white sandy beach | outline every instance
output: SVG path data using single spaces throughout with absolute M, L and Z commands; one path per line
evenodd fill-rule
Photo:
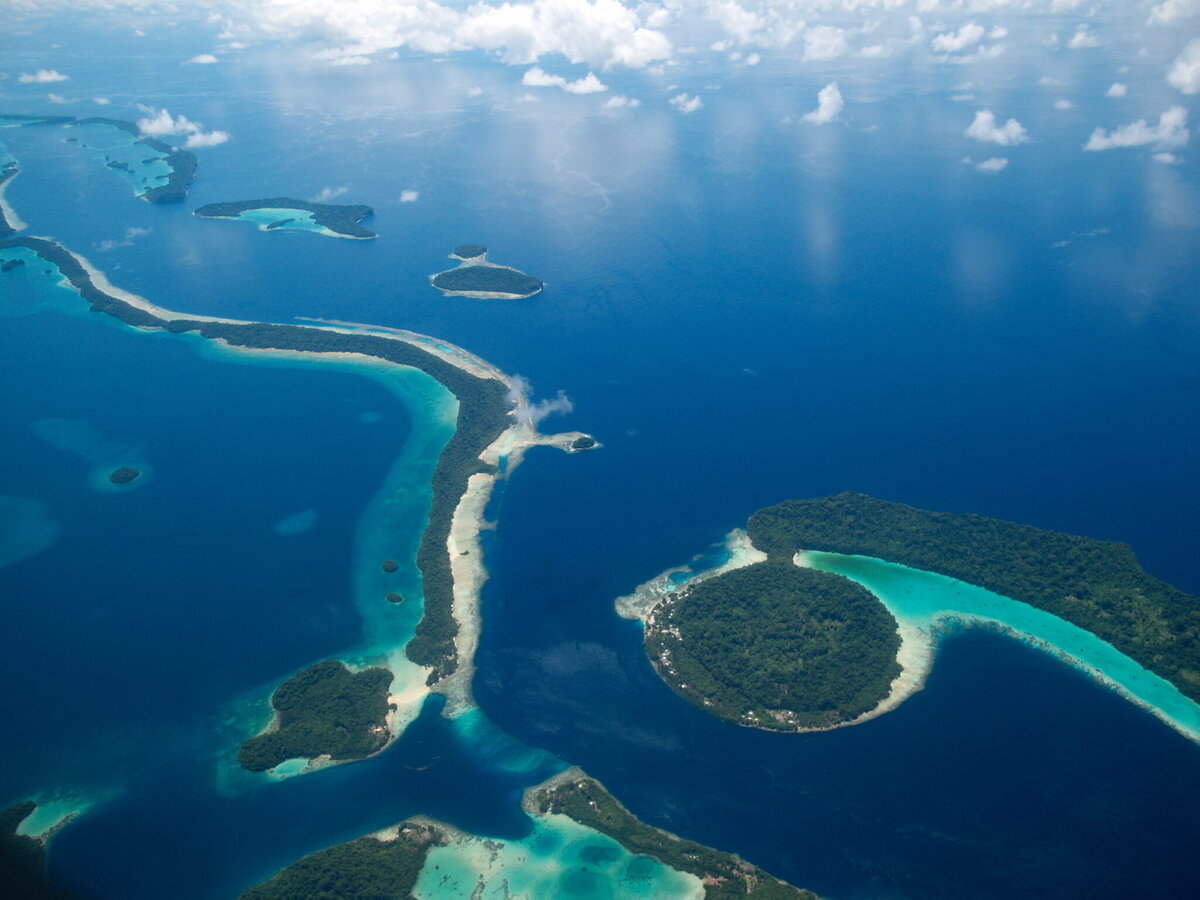
M 7 189 L 16 179 L 20 175 L 15 175 L 0 184 L 0 210 L 3 211 L 4 219 L 8 224 L 11 229 L 15 232 L 21 231 L 28 227 L 26 223 L 19 217 L 14 209 L 8 202 L 5 195 Z

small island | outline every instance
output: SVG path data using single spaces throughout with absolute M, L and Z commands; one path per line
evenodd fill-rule
M 528 789 L 522 804 L 531 815 L 560 814 L 610 837 L 631 853 L 651 857 L 667 867 L 697 876 L 703 882 L 705 900 L 734 900 L 739 897 L 754 900 L 818 900 L 815 894 L 783 882 L 736 856 L 696 843 L 642 823 L 613 797 L 601 784 L 578 769 L 570 769 L 541 785 Z
M 137 468 L 125 466 L 114 470 L 108 476 L 108 480 L 115 485 L 125 485 L 132 482 L 141 476 L 141 471 Z
M 430 850 L 445 843 L 445 838 L 434 825 L 421 822 L 404 822 L 387 836 L 366 836 L 310 854 L 289 865 L 269 880 L 248 889 L 237 900 L 402 900 L 409 900 Z
M 248 771 L 263 772 L 291 759 L 315 759 L 322 757 L 337 761 L 365 758 L 383 748 L 390 736 L 387 721 L 389 709 L 388 692 L 393 676 L 389 669 L 378 666 L 354 673 L 338 660 L 323 660 L 294 675 L 277 688 L 270 700 L 276 715 L 267 731 L 244 742 L 238 753 L 239 763 Z
M 15 892 L 10 896 L 44 896 L 45 884 L 44 880 L 45 850 L 43 841 L 19 833 L 18 828 L 38 807 L 33 801 L 25 801 L 4 809 L 0 810 L 0 884 Z
M 399 569 L 399 565 L 395 559 L 385 559 L 381 565 L 381 570 L 386 573 L 390 574 L 395 572 Z
M 345 205 L 312 203 L 292 198 L 275 198 L 207 204 L 194 211 L 194 215 L 202 218 L 255 220 L 243 214 L 264 211 L 271 213 L 268 221 L 259 223 L 260 230 L 301 230 L 354 239 L 371 239 L 376 237 L 375 233 L 361 226 L 361 221 L 374 213 L 372 207 L 364 205 Z M 304 215 L 287 215 L 297 212 Z
M 10 271 L 25 265 L 25 261 L 22 259 L 9 259 L 0 263 L 0 270 L 5 272 Z
M 594 449 L 598 446 L 597 440 L 589 435 L 583 435 L 573 440 L 570 444 L 568 449 L 573 452 Z
M 486 261 L 487 247 L 482 244 L 464 244 L 455 249 L 450 258 L 461 260 L 459 266 L 430 276 L 431 284 L 446 296 L 460 296 L 484 299 L 523 299 L 534 295 L 543 289 L 545 283 L 516 269 Z
M 849 722 L 873 709 L 887 696 L 900 668 L 895 658 L 900 645 L 896 621 L 870 591 L 839 575 L 795 567 L 789 559 L 777 559 L 739 568 L 668 594 L 646 620 L 645 648 L 658 673 L 676 693 L 720 719 L 779 732 L 825 729 Z
M 405 599 L 402 594 L 395 592 L 388 592 L 385 598 L 389 603 L 395 604 L 399 604 L 403 603 Z

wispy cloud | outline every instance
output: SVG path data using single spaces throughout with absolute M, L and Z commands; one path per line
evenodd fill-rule
M 144 236 L 150 234 L 150 229 L 138 227 L 127 227 L 124 232 L 123 239 L 110 239 L 102 241 L 95 245 L 97 249 L 102 252 L 107 252 L 119 247 L 123 247 L 132 246 L 138 237 Z
M 404 203 L 409 203 L 418 202 L 420 195 L 419 190 L 407 189 L 402 191 L 399 197 L 399 202 Z
M 1161 115 L 1156 125 L 1149 125 L 1144 119 L 1116 128 L 1111 132 L 1099 127 L 1095 129 L 1083 149 L 1087 151 L 1101 151 L 1111 149 L 1153 145 L 1159 150 L 1170 150 L 1186 145 L 1190 136 L 1187 126 L 1187 110 L 1181 106 L 1173 106 Z
M 219 62 L 218 58 L 214 55 L 210 53 L 195 55 L 184 63 L 187 64 L 214 64 Z
M 59 72 L 56 70 L 38 69 L 35 73 L 21 73 L 18 77 L 19 83 L 54 83 L 69 80 L 70 76 Z
M 952 53 L 961 51 L 979 42 L 986 30 L 975 22 L 970 22 L 954 32 L 947 32 L 938 34 L 931 40 L 931 46 L 935 51 L 943 53 Z
M 513 415 L 517 422 L 535 427 L 548 416 L 555 414 L 567 414 L 573 411 L 573 404 L 564 391 L 559 390 L 554 398 L 544 399 L 532 404 L 529 399 L 533 394 L 532 384 L 521 375 L 514 375 L 513 380 L 513 387 L 507 394 L 508 401 L 516 405 Z
M 630 108 L 635 108 L 641 105 L 640 100 L 623 95 L 616 95 L 609 98 L 603 105 L 605 109 Z
M 1126 97 L 1128 89 L 1126 84 L 1117 82 L 1112 84 L 1106 92 L 1106 96 L 1116 98 Z
M 347 186 L 340 186 L 336 187 L 330 186 L 326 186 L 314 196 L 311 198 L 311 202 L 318 203 L 326 203 L 339 197 L 347 193 L 349 189 Z
M 1004 170 L 1008 165 L 1008 159 L 1004 158 L 992 157 L 975 165 L 975 170 L 986 173 L 997 173 Z

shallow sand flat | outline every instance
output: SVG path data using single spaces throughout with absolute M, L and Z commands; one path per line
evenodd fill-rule
M 1191 740 L 1200 742 L 1200 707 L 1167 682 L 1091 633 L 1043 610 L 946 576 L 868 557 L 809 551 L 803 555 L 803 564 L 851 578 L 876 594 L 901 625 L 902 648 L 898 659 L 905 670 L 893 685 L 891 694 L 868 718 L 891 709 L 920 689 L 932 665 L 939 637 L 961 627 L 990 627 L 1056 656 L 1151 713 Z
M 728 555 L 725 561 L 714 567 L 697 571 L 687 564 L 671 568 L 640 585 L 631 594 L 619 597 L 614 601 L 617 613 L 624 618 L 646 621 L 666 596 L 685 585 L 694 585 L 731 571 L 767 560 L 767 555 L 755 548 L 748 535 L 743 529 L 733 529 L 726 537 L 724 543 Z
M 4 218 L 10 228 L 15 232 L 21 231 L 28 227 L 26 223 L 19 217 L 14 209 L 8 202 L 5 196 L 6 190 L 16 179 L 20 175 L 15 175 L 0 184 L 0 208 L 3 212 Z

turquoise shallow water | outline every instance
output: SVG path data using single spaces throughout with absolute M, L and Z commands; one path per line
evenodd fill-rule
M 260 208 L 243 212 L 234 217 L 238 220 L 251 222 L 257 225 L 260 230 L 283 231 L 306 231 L 335 237 L 335 234 L 314 221 L 314 214 L 305 210 L 282 208 Z M 272 229 L 266 227 L 277 222 L 287 222 Z
M 704 889 L 697 877 L 671 869 L 648 857 L 632 855 L 613 840 L 560 815 L 537 818 L 530 836 L 518 841 L 493 841 L 480 838 L 454 839 L 446 846 L 432 849 L 413 893 L 417 900 L 538 900 L 555 897 L 564 900 L 631 900 L 635 898 L 668 898 L 680 900 L 703 897 Z
M 809 551 L 805 554 L 812 567 L 851 578 L 875 593 L 898 621 L 917 628 L 935 642 L 937 633 L 948 628 L 981 624 L 999 628 L 1060 657 L 1147 709 L 1193 740 L 1200 741 L 1200 707 L 1167 681 L 1150 672 L 1111 645 L 1083 629 L 1046 612 L 979 587 L 940 575 L 869 557 Z

